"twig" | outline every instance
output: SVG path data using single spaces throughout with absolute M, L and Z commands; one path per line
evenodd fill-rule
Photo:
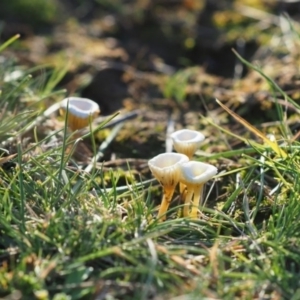
M 112 127 L 120 123 L 122 123 L 128 120 L 130 120 L 135 118 L 142 112 L 139 110 L 134 110 L 136 111 L 132 111 L 123 115 L 120 115 L 114 118 L 103 126 L 102 126 L 98 129 L 101 130 L 107 128 Z M 87 134 L 90 132 L 89 128 L 86 128 L 79 131 L 78 130 L 78 134 L 83 135 Z M 94 120 L 94 122 L 99 123 L 103 122 L 106 118 L 107 120 L 107 116 L 104 117 L 102 116 Z M 98 130 L 94 130 L 93 133 L 94 133 Z
M 274 25 L 278 26 L 279 22 L 280 22 L 279 17 L 276 16 L 276 15 L 268 13 L 264 11 L 248 6 L 240 4 L 237 5 L 238 12 L 247 17 L 255 19 L 260 21 L 263 20 L 263 22 Z

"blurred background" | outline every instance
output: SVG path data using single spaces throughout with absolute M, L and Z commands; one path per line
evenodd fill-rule
M 283 16 L 287 16 L 297 22 L 300 18 L 300 1 L 250 0 L 85 0 L 12 0 L 0 2 L 0 30 L 2 43 L 17 33 L 22 37 L 10 47 L 6 55 L 25 65 L 45 65 L 45 68 L 66 68 L 67 72 L 59 83 L 59 87 L 67 88 L 68 94 L 76 94 L 96 100 L 100 104 L 103 114 L 109 114 L 123 107 L 130 108 L 161 99 L 174 99 L 185 108 L 191 108 L 201 111 L 204 102 L 199 102 L 200 97 L 209 107 L 216 96 L 223 100 L 234 99 L 236 107 L 250 99 L 249 112 L 263 96 L 261 81 L 255 77 L 240 83 L 248 74 L 248 70 L 240 64 L 231 48 L 236 49 L 246 60 L 263 59 L 261 50 L 264 45 L 270 45 L 276 36 L 282 35 L 284 29 Z M 259 91 L 261 95 L 253 100 L 253 95 Z

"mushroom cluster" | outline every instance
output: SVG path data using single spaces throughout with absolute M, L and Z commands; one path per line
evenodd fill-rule
M 193 156 L 205 138 L 204 135 L 199 132 L 192 130 L 185 129 L 174 132 L 170 136 L 173 142 L 173 146 L 177 153 L 166 153 L 160 154 L 148 161 L 149 167 L 154 177 L 159 181 L 163 188 L 163 195 L 161 205 L 158 214 L 158 220 L 164 220 L 178 182 L 181 196 L 184 202 L 183 216 L 196 219 L 198 216 L 198 208 L 202 198 L 204 184 L 214 176 L 217 174 L 217 168 L 209 164 L 191 160 Z

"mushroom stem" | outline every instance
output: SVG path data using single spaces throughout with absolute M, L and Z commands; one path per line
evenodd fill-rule
M 194 192 L 193 203 L 190 215 L 191 218 L 196 219 L 198 218 L 198 211 L 199 205 L 202 201 L 201 202 L 202 198 L 204 184 L 200 184 L 194 188 Z
M 193 193 L 193 189 L 192 189 L 188 187 L 186 192 L 185 192 L 183 196 L 184 196 L 184 201 L 183 216 L 185 217 L 189 216 L 189 214 L 190 204 L 192 199 Z
M 185 203 L 185 199 L 187 191 L 186 190 L 186 185 L 184 183 L 180 182 L 179 183 L 180 200 L 181 204 L 182 202 Z M 179 214 L 177 215 L 181 216 L 184 216 L 184 209 L 180 208 L 179 210 Z
M 166 218 L 166 213 L 168 209 L 173 196 L 175 190 L 175 186 L 171 186 L 173 187 L 164 188 L 164 191 L 162 199 L 161 204 L 157 217 L 159 220 L 164 221 Z
M 186 188 L 186 185 L 184 183 L 180 182 L 179 184 L 179 188 L 180 194 L 181 196 L 183 194 Z
M 76 117 L 76 116 L 69 114 L 68 117 L 68 123 L 71 130 L 74 131 L 81 129 L 89 125 L 90 122 L 92 122 L 92 116 L 89 116 L 86 118 L 85 119 Z

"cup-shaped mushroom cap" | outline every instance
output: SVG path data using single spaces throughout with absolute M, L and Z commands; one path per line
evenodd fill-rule
M 189 159 L 186 155 L 178 153 L 164 153 L 158 155 L 150 160 L 149 159 L 148 165 L 154 177 L 165 187 L 174 187 L 178 183 L 180 175 L 180 165 L 184 163 L 189 161 Z
M 80 129 L 85 127 L 89 125 L 90 120 L 96 117 L 100 113 L 100 108 L 98 104 L 90 99 L 77 97 L 71 97 L 63 99 L 61 103 L 61 107 L 65 112 L 68 108 L 68 124 L 71 129 L 74 130 Z
M 203 134 L 197 131 L 186 129 L 182 129 L 174 132 L 170 135 L 171 139 L 172 137 L 174 149 L 179 153 L 182 153 L 186 155 L 190 158 L 192 157 L 201 144 L 205 138 Z
M 187 185 L 198 185 L 206 183 L 209 180 L 215 175 L 217 174 L 217 168 L 212 165 L 205 163 L 194 161 L 190 161 L 180 165 L 180 182 L 181 182 Z

